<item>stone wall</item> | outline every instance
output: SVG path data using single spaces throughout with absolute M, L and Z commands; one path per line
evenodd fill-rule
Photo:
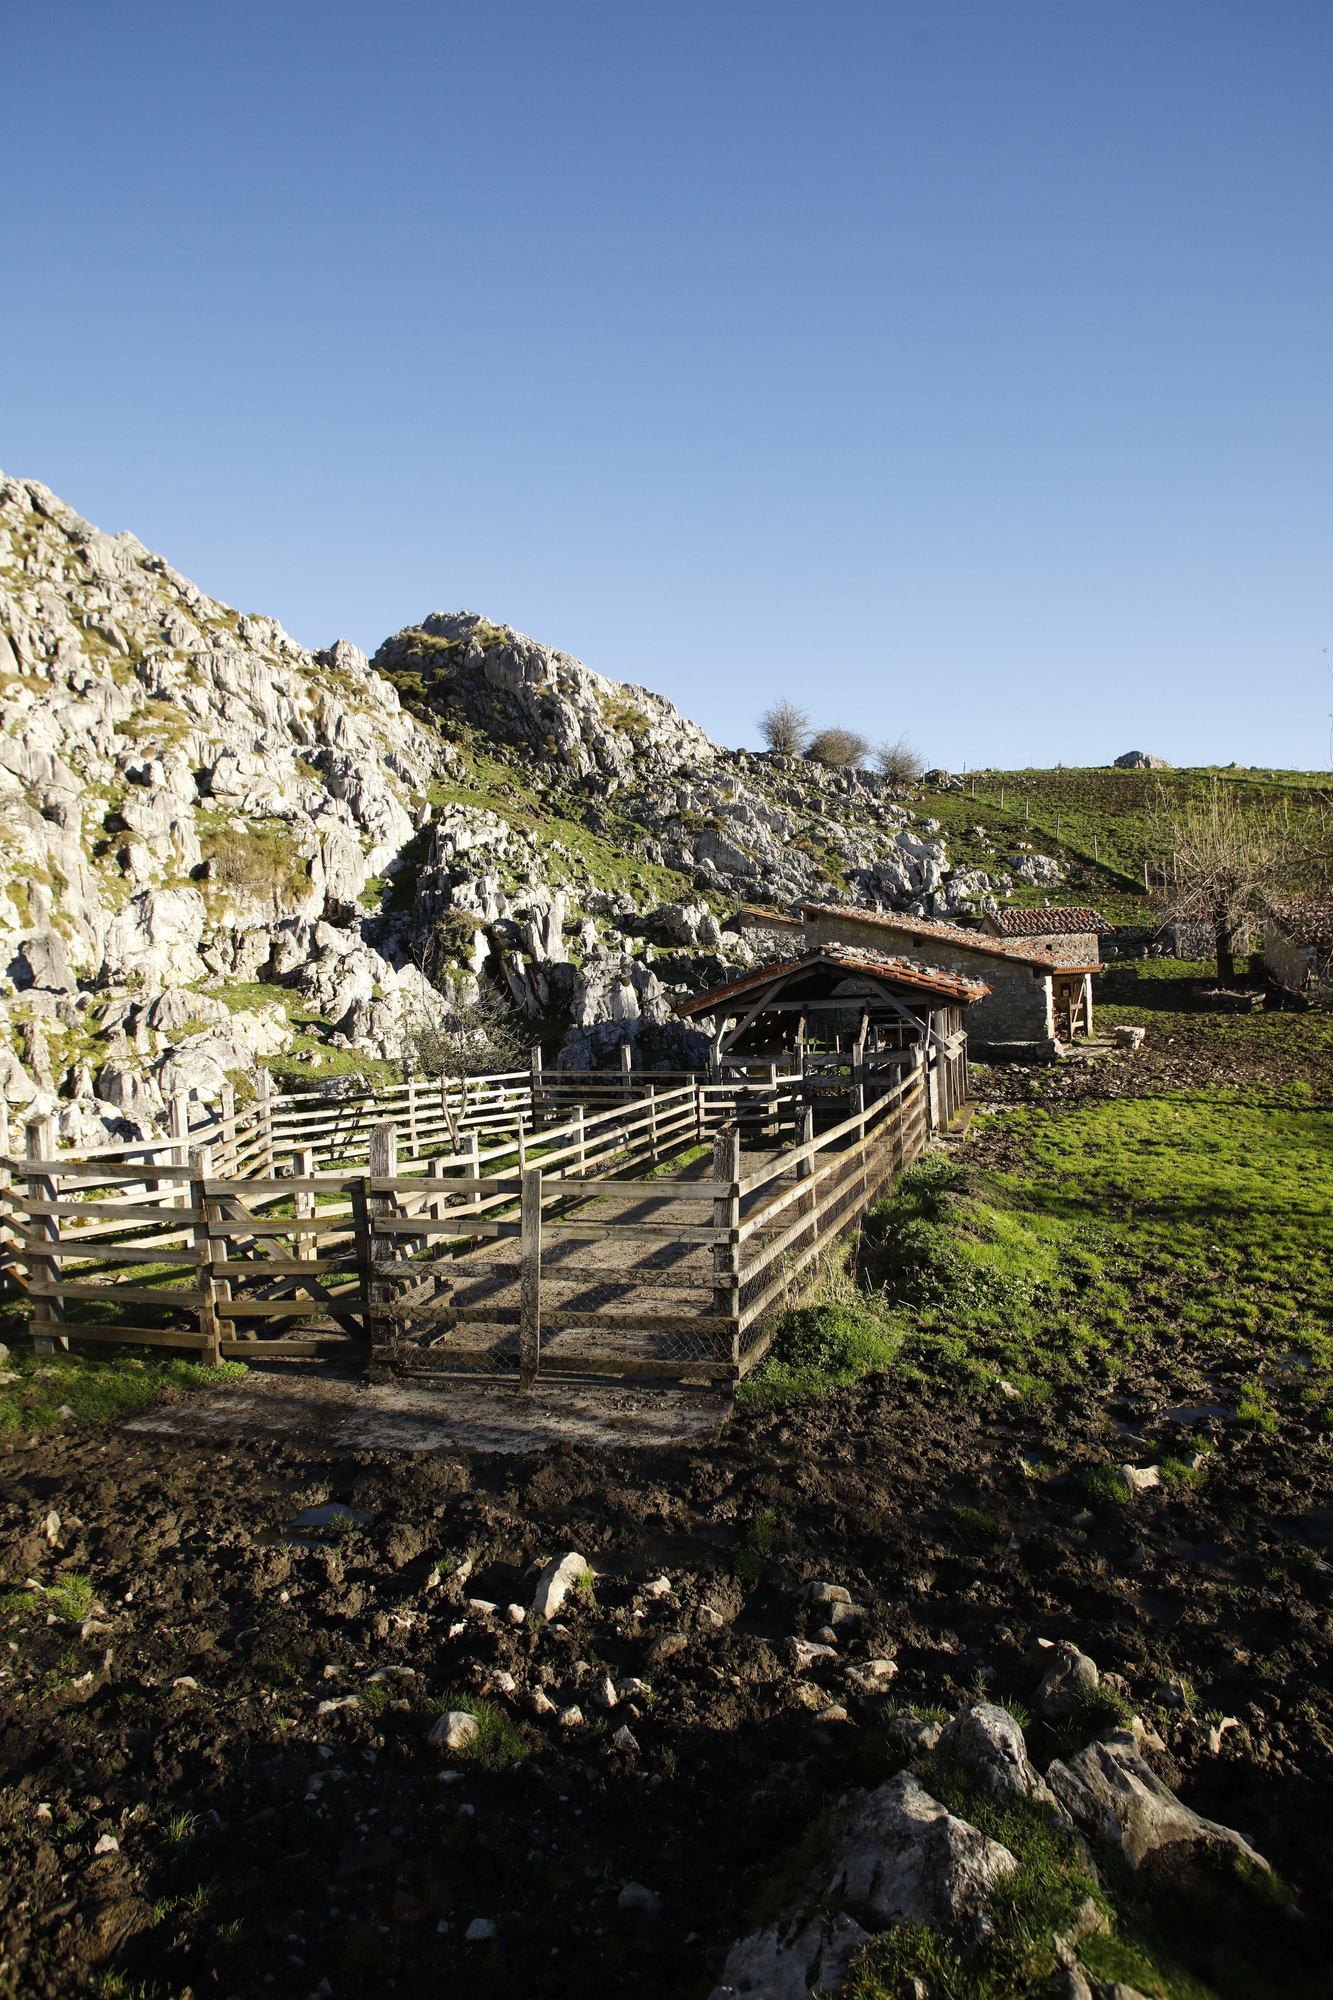
M 894 932 L 881 917 L 872 922 L 859 921 L 855 909 L 834 917 L 805 917 L 804 933 L 807 946 L 838 942 L 894 953 L 975 980 L 983 980 L 993 989 L 988 996 L 966 1008 L 966 1031 L 973 1051 L 988 1044 L 1052 1044 L 1054 1040 L 1054 1013 L 1051 975 L 1013 958 L 968 949 L 943 940 L 926 940 L 911 934 Z

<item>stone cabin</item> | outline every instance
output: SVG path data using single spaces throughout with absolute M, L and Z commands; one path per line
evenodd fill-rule
M 1050 947 L 1065 955 L 1093 964 L 1099 963 L 1101 938 L 1113 934 L 1114 926 L 1093 909 L 1085 906 L 1047 906 L 1040 908 L 1008 908 L 985 912 L 981 928 L 989 935 L 1032 945 Z
M 1264 958 L 1267 977 L 1285 990 L 1328 1005 L 1333 1004 L 1333 898 L 1305 896 L 1270 900 L 1265 907 L 1264 938 Z
M 1098 969 L 1096 954 L 1019 940 L 1005 940 L 945 923 L 882 912 L 810 903 L 802 908 L 806 947 L 836 942 L 913 957 L 925 964 L 984 982 L 991 991 L 968 1010 L 969 1051 L 979 1057 L 1051 1060 L 1060 1053 L 1060 1042 L 1093 1034 L 1092 978 Z

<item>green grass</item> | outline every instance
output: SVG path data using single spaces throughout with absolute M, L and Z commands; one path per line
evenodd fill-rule
M 90 1355 L 59 1352 L 49 1356 L 13 1354 L 8 1365 L 19 1379 L 0 1385 L 0 1433 L 21 1431 L 40 1432 L 59 1428 L 68 1422 L 89 1423 L 108 1422 L 138 1409 L 164 1389 L 188 1392 L 243 1378 L 247 1370 L 242 1362 L 223 1362 L 215 1368 L 183 1360 L 151 1358 L 142 1361 L 114 1350 Z M 62 1405 L 74 1411 L 72 1420 L 59 1416 Z M 77 1339 L 77 1325 L 66 1330 Z M 6 1329 L 11 1343 L 16 1333 Z
M 0 1614 L 7 1616 L 28 1613 L 40 1613 L 43 1620 L 52 1613 L 65 1622 L 80 1622 L 87 1617 L 95 1598 L 91 1577 L 75 1572 L 67 1572 L 48 1588 L 8 1593 L 0 1600 Z
M 472 1714 L 478 1722 L 478 1735 L 467 1748 L 451 1754 L 486 1770 L 497 1772 L 513 1768 L 528 1755 L 528 1747 L 507 1714 L 496 1705 L 456 1691 L 445 1691 L 432 1704 L 432 1713 L 460 1712 Z
M 1196 1016 L 1168 1004 L 1181 985 L 1169 961 L 1160 975 L 1136 980 L 1137 1008 L 1114 1011 L 1152 1020 L 1157 1038 L 1172 1037 L 1201 1086 L 1141 1096 L 1091 1094 L 1045 1108 L 1046 1081 L 1037 1073 L 1023 1084 L 1027 1099 L 993 1122 L 980 1113 L 966 1154 L 924 1156 L 866 1219 L 854 1268 L 833 1268 L 818 1298 L 779 1319 L 770 1353 L 738 1390 L 738 1402 L 781 1402 L 843 1386 L 871 1370 L 891 1368 L 960 1389 L 981 1389 L 1003 1378 L 1030 1404 L 1061 1385 L 1113 1374 L 1139 1349 L 1161 1338 L 1198 1366 L 1224 1355 L 1245 1371 L 1236 1419 L 1261 1431 L 1277 1424 L 1275 1364 L 1299 1370 L 1299 1400 L 1333 1423 L 1333 1062 L 1333 1020 L 1315 1015 Z M 1083 1474 L 1098 1501 L 1125 1503 L 1130 1497 L 1108 1466 Z M 1165 1476 L 1176 1484 L 1198 1480 L 1183 1461 Z

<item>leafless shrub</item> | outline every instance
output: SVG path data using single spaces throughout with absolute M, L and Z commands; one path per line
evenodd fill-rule
M 811 760 L 830 767 L 859 766 L 868 758 L 870 748 L 867 739 L 858 732 L 844 727 L 830 727 L 819 731 L 810 742 L 805 755 Z
M 759 717 L 758 726 L 770 750 L 779 755 L 790 756 L 801 756 L 811 737 L 808 715 L 793 702 L 784 699 L 776 702 Z
M 900 736 L 895 742 L 881 742 L 874 751 L 875 760 L 881 773 L 896 787 L 908 786 L 918 780 L 924 768 L 922 759 L 904 737 Z

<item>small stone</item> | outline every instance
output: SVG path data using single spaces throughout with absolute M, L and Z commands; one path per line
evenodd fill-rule
M 54 1546 L 57 1540 L 61 1526 L 61 1516 L 53 1510 L 47 1514 L 43 1523 L 43 1532 L 49 1545 Z
M 517 1684 L 513 1675 L 506 1670 L 497 1670 L 492 1677 L 492 1686 L 499 1692 L 506 1695 L 511 1695 L 515 1693 Z
M 588 1572 L 587 1562 L 578 1552 L 570 1550 L 548 1562 L 542 1570 L 537 1583 L 533 1607 L 535 1614 L 548 1622 L 564 1602 L 569 1592 Z
M 48 1802 L 40 1802 L 35 1809 L 35 1816 L 40 1820 L 50 1820 L 52 1817 L 52 1808 Z
M 830 1652 L 836 1650 L 837 1634 L 836 1629 L 831 1625 L 825 1625 L 818 1628 L 815 1633 L 815 1639 Z
M 1222 1740 L 1228 1731 L 1239 1729 L 1243 1726 L 1237 1717 L 1224 1716 L 1216 1723 L 1209 1726 L 1208 1746 L 1211 1754 L 1219 1755 L 1222 1745 Z
M 1015 1386 L 1005 1378 L 999 1378 L 997 1386 L 1001 1394 L 1008 1399 L 1016 1398 L 1019 1393 Z
M 855 1694 L 870 1695 L 883 1691 L 897 1672 L 896 1663 L 891 1659 L 875 1658 L 849 1668 L 846 1677 L 847 1685 Z
M 645 1664 L 651 1668 L 661 1664 L 671 1657 L 684 1651 L 688 1643 L 686 1635 L 680 1632 L 668 1632 L 655 1639 L 648 1647 L 644 1656 Z
M 524 1624 L 527 1614 L 525 1607 L 517 1603 L 510 1603 L 506 1608 L 506 1615 L 511 1626 L 518 1627 Z
M 726 1622 L 722 1615 L 712 1606 L 706 1603 L 701 1603 L 699 1607 L 699 1619 L 701 1624 L 705 1624 L 715 1630 L 721 1629 Z
M 643 1586 L 643 1595 L 653 1599 L 661 1599 L 671 1595 L 673 1587 L 668 1577 L 663 1576 Z
M 1048 1721 L 1058 1720 L 1074 1714 L 1086 1697 L 1099 1687 L 1099 1674 L 1095 1662 L 1072 1643 L 1065 1642 L 1055 1647 L 1050 1663 L 1037 1691 L 1037 1699 L 1043 1718 Z
M 616 1683 L 616 1694 L 622 1698 L 644 1697 L 651 1694 L 650 1684 L 638 1677 L 624 1677 Z
M 837 1658 L 836 1646 L 825 1642 L 815 1643 L 798 1636 L 791 1636 L 782 1642 L 782 1648 L 788 1660 L 797 1671 L 802 1671 L 815 1660 L 823 1658 Z
M 609 1674 L 604 1676 L 596 1691 L 596 1698 L 600 1706 L 608 1710 L 612 1709 L 617 1705 L 618 1697 L 615 1684 Z
M 1176 1709 L 1187 1709 L 1190 1705 L 1190 1695 L 1185 1683 L 1179 1676 L 1172 1675 L 1154 1689 L 1153 1700 L 1158 1706 Z
M 532 1694 L 530 1704 L 534 1713 L 538 1716 L 548 1715 L 556 1712 L 556 1706 L 549 1698 L 541 1688 L 536 1688 Z
M 482 1616 L 493 1616 L 499 1608 L 495 1602 L 478 1598 L 468 1598 L 466 1607 L 471 1611 Z
M 358 1696 L 353 1693 L 343 1697 L 325 1699 L 318 1704 L 316 1713 L 318 1717 L 345 1709 L 356 1709 L 360 1707 L 360 1701 Z
M 448 1711 L 440 1716 L 429 1733 L 428 1740 L 431 1744 L 456 1753 L 465 1750 L 478 1739 L 479 1725 L 475 1715 L 464 1711 Z
M 798 1594 L 811 1603 L 833 1605 L 848 1605 L 852 1603 L 851 1594 L 845 1587 L 824 1581 L 818 1581 L 806 1584 Z
M 119 1841 L 113 1834 L 105 1833 L 98 1838 L 93 1850 L 95 1857 L 119 1852 Z
M 885 1733 L 891 1743 L 908 1754 L 928 1753 L 935 1748 L 943 1731 L 940 1724 L 922 1720 L 909 1709 L 899 1709 L 887 1725 Z
M 172 1682 L 173 1689 L 179 1689 L 189 1691 L 197 1691 L 198 1683 L 194 1677 L 186 1675 L 177 1677 Z
M 57 1413 L 62 1419 L 74 1418 L 75 1412 L 72 1407 L 67 1404 L 63 1404 L 59 1406 Z
M 471 1943 L 486 1942 L 494 1939 L 497 1933 L 495 1923 L 491 1920 L 483 1918 L 476 1918 L 469 1925 L 465 1934 L 465 1941 Z
M 1126 1464 L 1117 1468 L 1118 1475 L 1132 1492 L 1136 1493 L 1160 1487 L 1161 1483 L 1160 1470 L 1156 1465 L 1138 1468 Z
M 623 1911 L 646 1915 L 655 1915 L 661 1910 L 661 1898 L 659 1894 L 636 1882 L 627 1882 L 621 1890 L 618 1899 L 618 1908 Z
M 639 1755 L 639 1746 L 628 1725 L 622 1725 L 614 1734 L 612 1738 L 613 1746 L 625 1754 L 634 1755 Z
M 582 1726 L 584 1719 L 581 1709 L 576 1704 L 571 1704 L 560 1710 L 558 1714 L 558 1725 L 563 1728 L 573 1728 Z

